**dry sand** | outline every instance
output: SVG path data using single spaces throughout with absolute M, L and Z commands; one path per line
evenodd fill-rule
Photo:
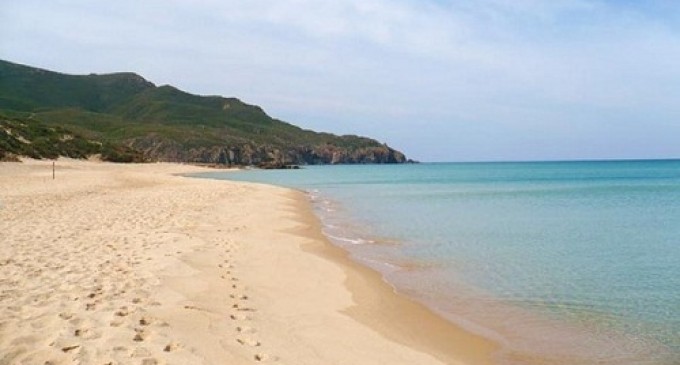
M 287 189 L 263 185 L 186 178 L 172 174 L 205 171 L 197 167 L 172 164 L 123 165 L 67 160 L 57 161 L 56 179 L 52 180 L 51 162 L 0 163 L 0 364 L 242 364 L 261 363 L 294 364 L 488 364 L 495 346 L 440 319 L 421 306 L 394 293 L 377 274 L 348 260 L 344 252 L 326 242 L 303 194 Z

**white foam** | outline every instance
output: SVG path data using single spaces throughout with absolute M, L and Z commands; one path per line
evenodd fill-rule
M 323 230 L 324 235 L 325 235 L 332 240 L 337 241 L 345 242 L 356 245 L 367 244 L 375 243 L 375 241 L 366 239 L 359 238 L 355 238 L 343 237 L 330 234 L 327 230 Z

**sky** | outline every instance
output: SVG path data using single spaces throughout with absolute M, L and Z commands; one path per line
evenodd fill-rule
M 2 0 L 0 7 L 0 59 L 72 74 L 134 71 L 158 85 L 169 84 L 194 94 L 234 96 L 248 103 L 262 106 L 269 115 L 305 128 L 336 133 L 367 135 L 405 152 L 408 157 L 423 161 L 477 161 L 661 158 L 680 158 L 680 2 L 672 0 L 326 0 L 120 0 L 107 2 L 78 0 Z

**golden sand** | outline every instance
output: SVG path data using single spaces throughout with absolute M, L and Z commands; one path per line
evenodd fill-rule
M 206 170 L 197 167 L 174 164 L 125 165 L 67 160 L 57 161 L 56 179 L 52 179 L 52 163 L 28 160 L 23 163 L 0 163 L 0 364 L 244 364 L 259 363 L 296 364 L 488 364 L 496 346 L 437 317 L 422 306 L 395 293 L 378 274 L 351 261 L 342 250 L 329 244 L 321 234 L 319 225 L 302 193 L 272 186 L 188 178 L 175 175 Z

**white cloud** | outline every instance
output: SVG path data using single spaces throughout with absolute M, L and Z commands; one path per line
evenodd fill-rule
M 674 64 L 680 54 L 680 38 L 667 9 L 658 5 L 624 6 L 615 1 L 561 0 L 469 0 L 453 1 L 377 0 L 373 1 L 253 0 L 248 1 L 126 0 L 114 2 L 12 0 L 0 9 L 0 57 L 59 70 L 79 73 L 134 70 L 158 83 L 170 83 L 196 93 L 235 95 L 264 106 L 273 116 L 318 129 L 369 134 L 410 150 L 420 159 L 464 156 L 480 159 L 517 158 L 544 153 L 546 158 L 595 157 L 628 153 L 601 127 L 618 128 L 625 135 L 651 129 L 662 135 L 678 132 L 680 69 Z M 586 148 L 592 156 L 555 156 L 551 150 L 567 153 L 571 142 L 598 140 L 611 149 Z M 520 143 L 528 132 L 539 133 L 544 143 L 533 146 Z M 659 151 L 680 156 L 680 147 L 670 146 L 652 151 L 655 158 Z M 426 142 L 441 146 L 441 153 L 420 147 Z M 481 147 L 492 135 L 494 148 Z M 412 125 L 420 126 L 411 133 L 403 134 Z M 551 143 L 562 148 L 545 149 Z M 643 146 L 631 150 L 645 152 Z

